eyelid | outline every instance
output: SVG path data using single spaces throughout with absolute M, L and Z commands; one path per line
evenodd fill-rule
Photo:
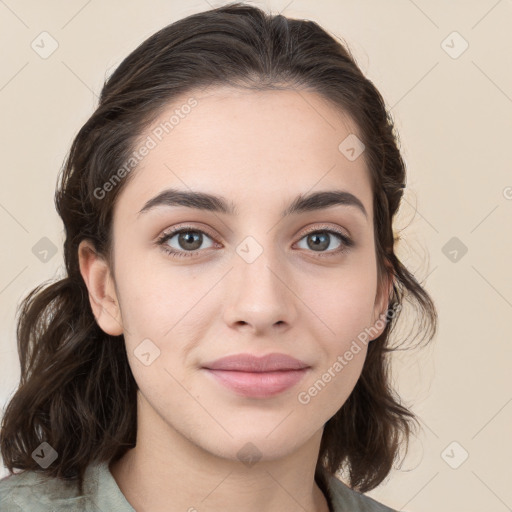
M 319 225 L 317 224 L 312 226 L 301 233 L 301 238 L 310 233 L 323 230 L 330 231 L 334 231 L 348 238 L 352 238 L 347 230 L 338 226 L 334 226 L 330 224 L 321 224 Z
M 182 223 L 184 224 L 179 224 L 165 230 L 157 237 L 157 241 L 163 239 L 168 235 L 172 236 L 178 233 L 183 230 L 186 230 L 202 232 L 208 235 L 211 239 L 216 239 L 216 235 L 215 235 L 206 227 L 202 225 L 198 226 L 195 226 L 190 223 Z
M 181 229 L 186 230 L 186 229 L 203 232 L 213 239 L 217 238 L 205 225 L 195 226 L 189 223 L 175 225 L 171 228 L 165 230 L 158 235 L 157 240 L 164 238 L 167 235 L 177 234 Z M 301 238 L 310 233 L 322 230 L 331 230 L 338 232 L 346 237 L 351 239 L 352 237 L 346 228 L 342 228 L 328 224 L 315 224 L 301 232 Z

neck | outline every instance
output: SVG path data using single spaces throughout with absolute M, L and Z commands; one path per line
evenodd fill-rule
M 194 443 L 164 422 L 142 399 L 139 407 L 146 409 L 138 415 L 137 446 L 126 452 L 124 456 L 110 466 L 110 471 L 127 500 L 137 512 L 196 512 L 202 510 L 222 510 L 226 512 L 295 512 L 300 509 L 309 512 L 330 512 L 325 495 L 315 481 L 315 470 L 322 433 L 322 429 L 293 453 L 279 458 L 255 457 L 252 461 L 243 457 L 243 461 L 215 455 Z M 252 449 L 247 445 L 246 450 L 250 454 Z

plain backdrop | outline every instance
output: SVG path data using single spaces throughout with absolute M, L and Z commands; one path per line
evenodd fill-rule
M 442 511 L 499 512 L 512 509 L 510 477 L 512 408 L 511 363 L 512 274 L 512 168 L 509 150 L 512 132 L 512 8 L 511 0 L 453 1 L 276 0 L 271 2 L 252 2 L 275 13 L 313 20 L 347 43 L 363 72 L 382 93 L 395 121 L 408 171 L 408 183 L 396 229 L 401 229 L 400 257 L 433 297 L 439 310 L 439 331 L 429 348 L 399 353 L 394 359 L 393 377 L 399 393 L 421 420 L 422 433 L 412 440 L 407 457 L 371 495 L 398 510 L 413 512 Z M 20 374 L 15 334 L 16 307 L 22 298 L 39 283 L 63 275 L 63 226 L 53 203 L 57 175 L 74 136 L 94 110 L 103 81 L 136 46 L 161 27 L 187 15 L 226 3 L 201 0 L 188 1 L 94 0 L 50 1 L 6 0 L 0 2 L 0 35 L 2 48 L 0 72 L 0 124 L 1 156 L 0 219 L 2 230 L 0 285 L 0 400 L 3 408 L 16 389 Z M 41 244 L 56 248 L 43 259 L 40 254 Z

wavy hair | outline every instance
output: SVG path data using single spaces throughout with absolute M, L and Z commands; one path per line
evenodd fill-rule
M 78 245 L 87 238 L 112 267 L 112 213 L 116 198 L 133 174 L 129 174 L 103 197 L 97 193 L 128 160 L 141 136 L 166 106 L 180 95 L 202 87 L 226 84 L 260 90 L 283 88 L 314 91 L 355 120 L 365 147 L 364 158 L 370 173 L 374 207 L 374 232 L 380 284 L 384 275 L 392 278 L 391 308 L 408 302 L 415 308 L 418 333 L 429 342 L 437 331 L 437 312 L 430 296 L 394 253 L 398 237 L 392 227 L 405 188 L 406 173 L 392 119 L 378 90 L 362 73 L 348 48 L 312 21 L 268 14 L 256 7 L 240 3 L 233 3 L 191 15 L 167 26 L 152 35 L 128 55 L 104 83 L 97 108 L 76 135 L 59 175 L 54 201 L 65 228 L 64 254 L 66 277 L 40 285 L 30 292 L 19 305 L 16 332 L 21 371 L 20 384 L 5 408 L 0 431 L 0 448 L 5 466 L 13 474 L 15 468 L 40 471 L 53 477 L 77 481 L 81 492 L 86 467 L 94 461 L 115 461 L 135 445 L 137 422 L 137 386 L 128 363 L 123 336 L 110 336 L 98 327 L 89 302 L 88 291 L 79 269 Z M 418 424 L 416 416 L 400 400 L 391 384 L 390 353 L 398 347 L 391 345 L 391 334 L 401 314 L 388 318 L 383 333 L 368 345 L 367 356 L 359 379 L 347 401 L 325 425 L 314 478 L 325 489 L 326 474 L 346 469 L 350 486 L 364 493 L 378 486 L 392 469 L 400 450 Z M 57 459 L 43 470 L 32 456 L 33 451 L 45 440 L 59 453 Z

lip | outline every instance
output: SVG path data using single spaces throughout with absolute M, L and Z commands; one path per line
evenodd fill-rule
M 245 372 L 270 372 L 288 370 L 301 370 L 309 367 L 308 364 L 285 354 L 279 353 L 272 353 L 262 356 L 257 356 L 246 353 L 244 354 L 237 354 L 221 358 L 211 362 L 203 363 L 203 368 L 214 370 L 227 370 Z
M 268 398 L 276 395 L 296 385 L 305 375 L 311 367 L 303 362 L 285 354 L 273 353 L 260 357 L 249 354 L 239 354 L 222 358 L 203 365 L 203 369 L 218 382 L 227 387 L 239 395 L 254 398 Z

